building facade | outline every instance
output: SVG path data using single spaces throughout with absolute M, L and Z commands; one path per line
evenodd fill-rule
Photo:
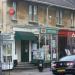
M 43 0 L 39 1 L 40 0 L 35 1 L 37 0 L 32 1 L 34 0 L 1 0 L 0 4 L 1 3 L 2 3 L 0 7 L 1 7 L 1 15 L 2 13 L 0 22 L 1 20 L 1 33 L 2 39 L 1 50 L 1 54 L 2 68 L 5 69 L 9 69 L 9 60 L 10 62 L 10 69 L 13 69 L 14 65 L 14 60 L 17 60 L 19 62 L 23 62 L 36 63 L 38 59 L 43 59 L 45 63 L 48 63 L 52 61 L 56 61 L 61 57 L 70 54 L 74 54 L 74 50 L 75 46 L 74 47 L 75 32 L 75 28 L 74 30 L 75 24 L 75 6 L 72 6 L 71 1 L 71 3 L 67 3 L 67 1 L 65 5 L 63 5 L 64 1 L 62 0 L 61 5 L 57 4 L 54 0 L 55 3 L 49 2 L 44 3 Z M 50 1 L 52 0 L 48 0 Z

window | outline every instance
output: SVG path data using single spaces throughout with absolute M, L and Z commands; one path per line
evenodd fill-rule
M 12 20 L 16 20 L 16 2 L 13 2 L 13 7 L 15 11 L 14 15 L 12 17 L 11 16 Z
M 73 28 L 74 24 L 74 15 L 72 11 L 71 16 L 71 25 Z
M 60 10 L 57 9 L 56 14 L 56 24 L 58 25 L 62 25 L 62 10 L 58 9 Z
M 37 17 L 37 6 L 33 5 L 29 5 L 29 21 L 32 21 L 37 22 L 38 18 Z
M 7 41 L 3 41 L 3 62 L 9 62 L 9 59 L 12 63 L 12 43 L 8 41 L 7 43 Z

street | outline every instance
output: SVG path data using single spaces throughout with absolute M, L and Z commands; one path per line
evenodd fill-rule
M 39 72 L 38 69 L 32 70 L 18 70 L 12 71 L 8 72 L 10 71 L 3 72 L 3 74 L 1 75 L 52 75 L 52 73 L 49 68 L 47 68 L 42 71 L 44 72 Z

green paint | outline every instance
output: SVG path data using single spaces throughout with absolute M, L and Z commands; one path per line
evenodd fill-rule
M 46 33 L 50 33 L 55 34 L 57 33 L 57 31 L 52 29 L 46 29 Z
M 57 34 L 58 30 L 59 29 L 55 28 L 46 27 L 45 30 L 46 28 L 46 33 Z M 43 28 L 40 28 L 39 31 L 41 34 L 41 29 Z

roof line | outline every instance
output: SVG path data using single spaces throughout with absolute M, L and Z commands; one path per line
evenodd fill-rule
M 46 2 L 34 0 L 30 1 L 32 0 L 27 0 L 28 1 L 40 3 L 46 4 L 51 6 L 55 6 L 68 9 L 75 10 L 75 8 L 65 7 L 67 6 L 62 6 L 55 4 Z M 25 0 L 25 1 L 26 1 L 26 0 Z

